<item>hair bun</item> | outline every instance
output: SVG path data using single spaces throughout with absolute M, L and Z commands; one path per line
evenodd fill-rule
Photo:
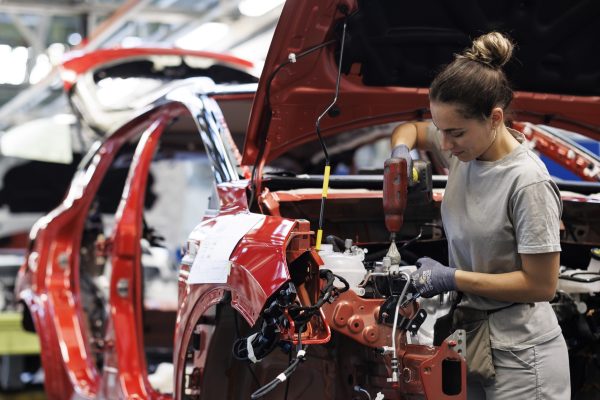
M 473 42 L 472 47 L 464 52 L 462 56 L 471 60 L 485 64 L 493 68 L 499 69 L 509 61 L 512 55 L 514 44 L 505 36 L 498 32 L 491 32 L 476 38 Z

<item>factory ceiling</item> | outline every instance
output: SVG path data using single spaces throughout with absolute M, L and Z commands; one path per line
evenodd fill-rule
M 0 5 L 0 56 L 7 61 L 4 68 L 0 66 L 0 104 L 9 103 L 28 87 L 44 80 L 50 81 L 52 67 L 58 64 L 68 51 L 81 49 L 91 50 L 101 48 L 143 46 L 172 46 L 229 53 L 245 58 L 249 58 L 260 66 L 265 56 L 272 33 L 282 8 L 283 0 L 44 0 L 1 0 Z

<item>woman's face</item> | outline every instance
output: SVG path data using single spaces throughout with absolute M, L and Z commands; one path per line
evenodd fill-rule
M 491 119 L 482 120 L 466 118 L 461 115 L 456 105 L 447 103 L 435 102 L 431 102 L 430 106 L 433 122 L 440 131 L 442 135 L 441 148 L 445 151 L 450 151 L 453 156 L 457 157 L 460 161 L 467 162 L 480 157 L 490 148 L 495 139 L 495 133 L 493 128 Z

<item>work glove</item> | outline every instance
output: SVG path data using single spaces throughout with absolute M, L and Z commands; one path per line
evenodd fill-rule
M 429 298 L 441 293 L 456 290 L 455 272 L 455 268 L 448 267 L 428 257 L 417 259 L 416 265 L 418 269 L 411 274 L 411 278 L 413 286 L 422 297 Z
M 410 149 L 405 144 L 401 144 L 394 147 L 391 154 L 391 158 L 398 158 L 406 160 L 407 168 L 407 177 L 411 178 L 412 176 L 413 162 L 412 158 L 410 154 Z

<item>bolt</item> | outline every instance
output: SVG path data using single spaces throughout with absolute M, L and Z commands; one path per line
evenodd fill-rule
M 117 290 L 118 295 L 123 298 L 127 297 L 129 294 L 129 283 L 128 279 L 124 278 L 122 278 L 118 280 L 116 288 Z

